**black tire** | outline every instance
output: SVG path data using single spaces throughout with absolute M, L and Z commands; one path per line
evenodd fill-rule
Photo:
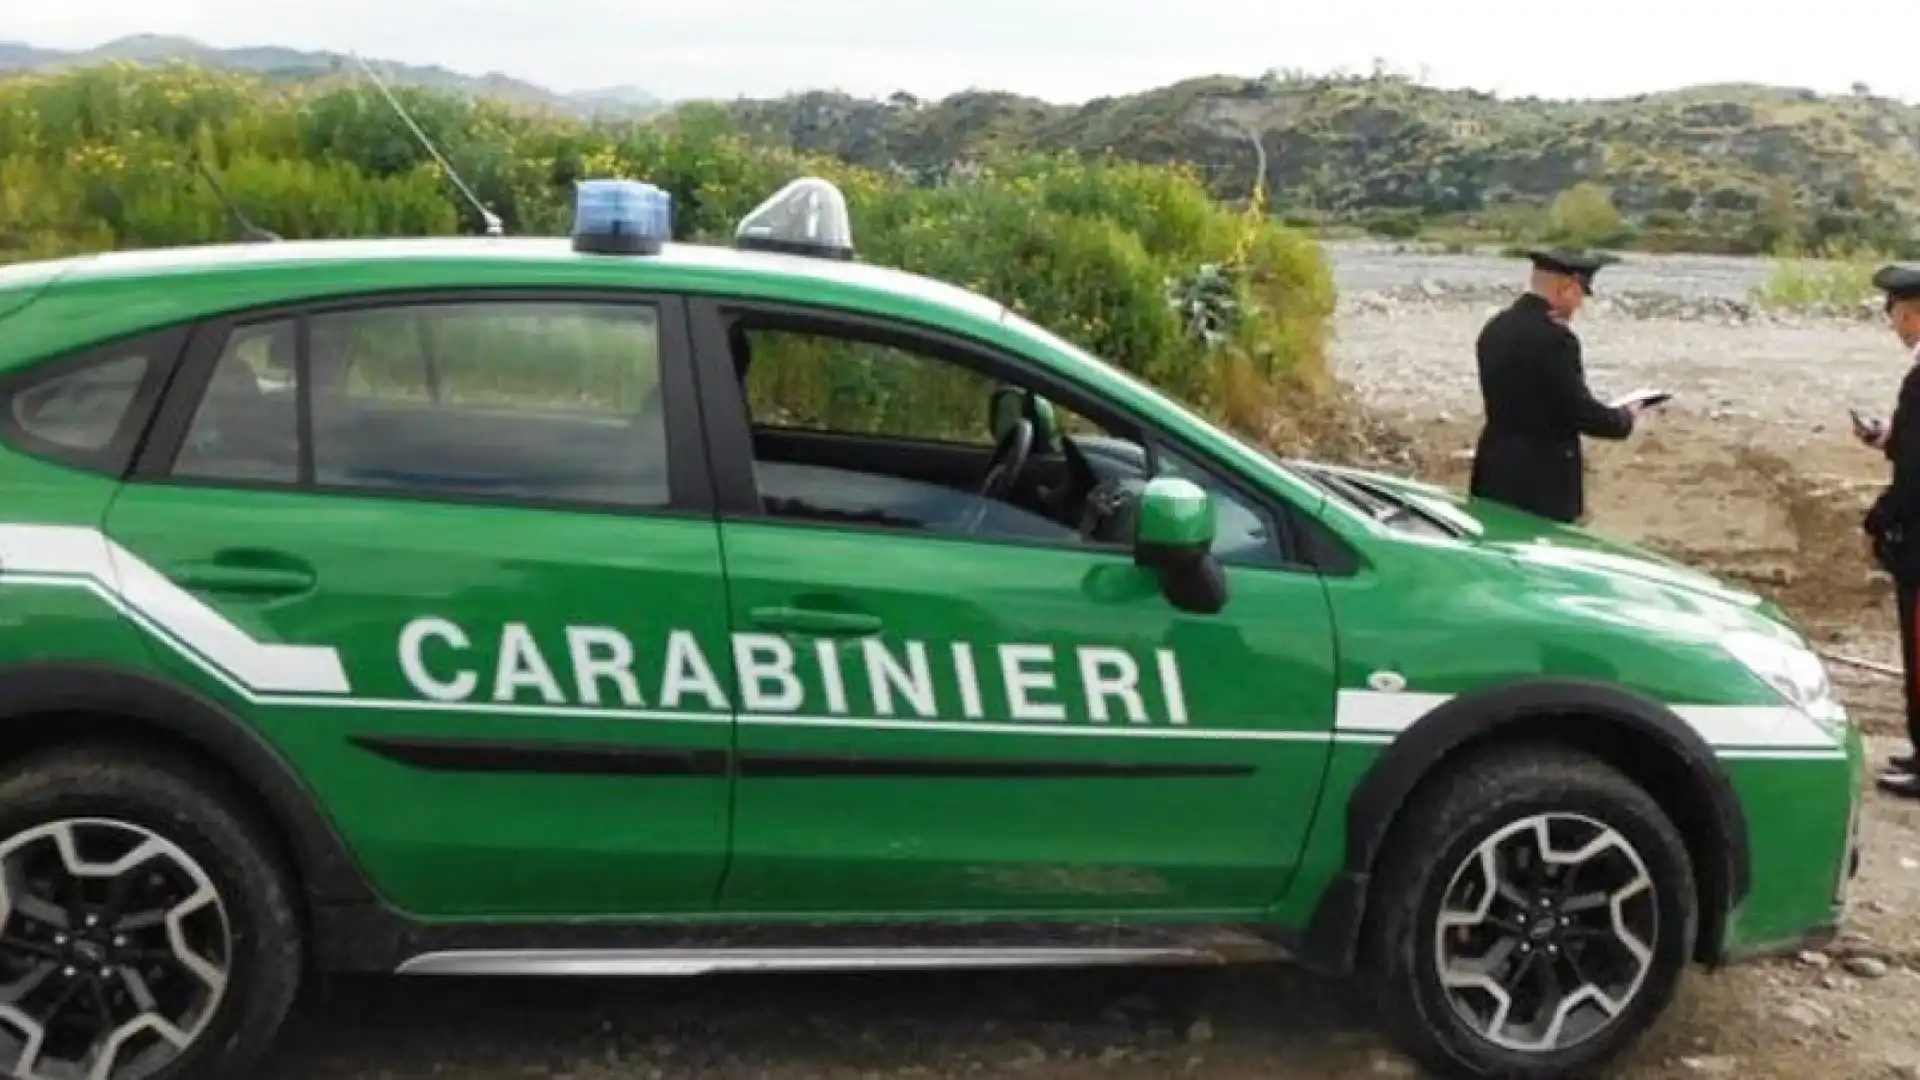
M 170 847 L 143 863 L 141 872 L 121 874 L 152 909 L 186 910 L 179 892 L 211 886 L 219 903 L 200 903 L 183 922 L 182 938 L 203 934 L 208 926 L 224 929 L 224 949 L 190 943 L 190 950 L 224 974 L 218 993 L 165 956 L 154 962 L 122 952 L 128 966 L 117 971 L 111 957 L 96 969 L 108 990 L 129 988 L 145 966 L 154 978 L 146 993 L 163 1003 L 205 1001 L 194 1013 L 192 1042 L 142 1080 L 232 1080 L 249 1075 L 283 1023 L 301 982 L 303 950 L 301 926 L 287 875 L 266 835 L 226 796 L 223 784 L 187 760 L 153 748 L 96 743 L 47 751 L 16 762 L 0 773 L 0 848 L 28 865 L 49 866 L 60 859 L 58 841 L 32 839 L 53 836 L 64 822 L 106 822 L 72 826 L 73 844 L 98 844 L 100 853 L 84 852 L 87 864 L 99 867 L 117 860 L 107 842 L 123 836 L 141 846 L 146 833 Z M 8 914 L 7 936 L 26 931 L 43 937 L 55 931 L 14 911 Z M 123 937 L 88 931 L 92 948 L 107 940 L 142 948 L 149 930 L 129 929 Z M 63 913 L 69 931 L 53 941 L 78 941 L 74 916 Z M 0 953 L 0 967 L 40 961 Z M 18 1050 L 0 1053 L 0 1067 L 14 1069 Z M 19 1035 L 0 1018 L 0 1037 L 17 1041 Z M 137 1014 L 142 1007 L 129 995 L 117 1003 Z M 104 878 L 84 884 L 90 890 L 106 888 Z M 69 966 L 46 980 L 73 977 Z M 129 899 L 118 907 L 123 914 L 139 905 Z M 122 1064 L 142 1049 L 131 1044 Z M 92 986 L 78 996 L 92 1000 Z
M 1501 1080 L 1567 1080 L 1601 1071 L 1650 1029 L 1671 1003 L 1694 947 L 1699 918 L 1693 869 L 1682 838 L 1651 795 L 1617 770 L 1590 756 L 1554 746 L 1518 746 L 1479 753 L 1427 784 L 1403 812 L 1386 848 L 1373 890 L 1365 944 L 1366 973 L 1389 1034 L 1416 1060 L 1442 1075 Z M 1455 996 L 1443 984 L 1440 973 L 1442 903 L 1452 894 L 1457 912 L 1465 895 L 1476 909 L 1486 875 L 1478 855 L 1483 843 L 1541 815 L 1568 815 L 1554 820 L 1577 836 L 1588 823 L 1614 831 L 1639 859 L 1610 845 L 1592 870 L 1557 871 L 1564 879 L 1615 871 L 1651 879 L 1651 893 L 1638 892 L 1624 904 L 1637 944 L 1649 945 L 1639 933 L 1654 918 L 1648 959 L 1629 952 L 1618 934 L 1592 927 L 1599 913 L 1590 909 L 1575 917 L 1586 925 L 1547 939 L 1554 912 L 1539 920 L 1500 899 L 1490 911 L 1523 933 L 1453 928 L 1448 943 L 1482 933 L 1505 940 L 1475 957 L 1503 948 L 1512 965 L 1555 957 L 1526 971 L 1525 979 L 1545 978 L 1538 966 L 1585 979 L 1576 962 L 1591 948 L 1613 951 L 1592 954 L 1595 966 L 1642 973 L 1615 995 L 1626 999 L 1618 1014 L 1556 1048 L 1524 1048 L 1524 1041 L 1546 1042 L 1552 1026 L 1537 1040 L 1510 1038 L 1505 1046 L 1486 1035 L 1498 999 L 1476 989 Z M 1500 986 L 1543 995 L 1554 992 L 1512 978 L 1514 968 L 1501 965 Z M 1470 1021 L 1455 1002 L 1483 998 L 1487 1005 Z M 1558 1009 L 1528 1010 L 1529 1017 L 1552 1017 Z M 1623 924 L 1607 906 L 1608 928 Z M 1557 838 L 1548 846 L 1563 855 L 1568 852 Z M 1609 934 L 1614 945 L 1591 943 Z

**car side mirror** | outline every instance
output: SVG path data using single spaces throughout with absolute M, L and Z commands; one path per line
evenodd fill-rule
M 1203 614 L 1214 614 L 1223 608 L 1229 596 L 1226 572 L 1211 551 L 1216 531 L 1216 513 L 1210 494 L 1190 480 L 1164 476 L 1148 481 L 1139 499 L 1134 532 L 1134 557 L 1136 565 L 1157 572 L 1163 594 L 1177 609 Z

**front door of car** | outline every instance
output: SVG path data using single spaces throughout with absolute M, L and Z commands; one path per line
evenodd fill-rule
M 1017 373 L 970 368 L 898 331 L 837 326 L 812 314 L 788 327 L 776 311 L 695 305 L 696 341 L 734 345 L 719 361 L 702 353 L 703 391 L 744 372 L 746 410 L 709 402 L 717 475 L 751 476 L 751 494 L 723 499 L 722 524 L 740 689 L 734 855 L 720 903 L 725 910 L 894 914 L 1257 910 L 1283 892 L 1315 808 L 1333 716 L 1332 637 L 1326 598 L 1316 575 L 1288 570 L 1259 505 L 1221 486 L 1233 595 L 1226 610 L 1209 616 L 1176 610 L 1124 546 L 1089 544 L 1075 528 L 1086 505 L 1085 478 L 1044 447 L 1030 455 L 1020 481 L 990 500 L 955 485 L 979 484 L 998 454 L 986 417 L 996 383 Z
M 396 905 L 424 917 L 593 916 L 709 909 L 726 860 L 731 716 L 712 689 L 728 678 L 724 586 L 702 455 L 676 418 L 693 415 L 682 306 L 618 295 L 480 293 L 372 300 L 325 310 L 256 313 L 200 332 L 140 465 L 111 508 L 106 529 L 123 552 L 122 581 L 163 662 L 241 713 L 304 774 L 377 888 Z

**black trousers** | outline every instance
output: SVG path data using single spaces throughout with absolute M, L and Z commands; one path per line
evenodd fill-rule
M 1896 588 L 1907 730 L 1911 745 L 1916 753 L 1920 755 L 1920 652 L 1920 625 L 1916 625 L 1916 619 L 1920 617 L 1920 581 L 1904 582 L 1896 582 Z

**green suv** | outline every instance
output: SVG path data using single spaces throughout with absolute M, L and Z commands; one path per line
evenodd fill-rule
M 247 1076 L 310 972 L 550 976 L 1238 961 L 1279 956 L 1366 980 L 1400 1044 L 1448 1076 L 1574 1076 L 1616 1056 L 1664 1011 L 1685 968 L 1793 948 L 1835 933 L 1851 877 L 1861 746 L 1815 655 L 1772 605 L 1660 558 L 1418 483 L 1263 454 L 1088 353 L 976 294 L 849 259 L 838 192 L 803 180 L 746 221 L 733 247 L 658 243 L 645 213 L 562 238 L 288 242 L 110 254 L 0 268 L 0 1064 L 29 1080 Z

